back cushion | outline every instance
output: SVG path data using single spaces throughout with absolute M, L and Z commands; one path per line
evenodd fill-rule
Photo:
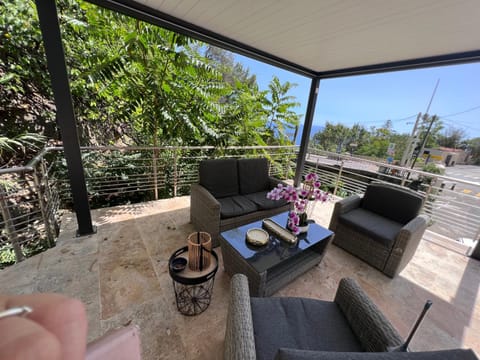
M 361 205 L 362 208 L 383 216 L 389 219 L 400 223 L 405 224 L 417 216 L 422 206 L 423 200 L 422 196 L 408 189 L 404 189 L 386 184 L 375 183 L 368 186 Z
M 200 185 L 204 186 L 215 198 L 221 198 L 231 196 L 238 195 L 238 182 L 237 159 L 212 159 L 202 161 L 199 166 L 199 171 Z
M 266 190 L 269 190 L 268 161 L 266 158 L 256 158 L 254 159 L 239 159 L 238 162 L 239 186 L 240 194 L 249 194 L 258 192 Z

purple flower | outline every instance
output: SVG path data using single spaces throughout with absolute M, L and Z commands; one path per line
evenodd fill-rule
M 308 173 L 306 176 L 302 187 L 298 189 L 290 185 L 279 184 L 273 189 L 267 193 L 266 197 L 271 200 L 277 200 L 284 199 L 288 202 L 293 203 L 295 209 L 289 213 L 288 224 L 289 229 L 295 234 L 299 233 L 300 216 L 305 217 L 309 201 L 319 201 L 324 202 L 329 199 L 329 194 L 320 190 L 321 183 L 318 179 L 318 175 L 314 173 Z

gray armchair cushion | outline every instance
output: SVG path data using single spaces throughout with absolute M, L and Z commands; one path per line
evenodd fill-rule
M 368 186 L 362 201 L 361 206 L 363 209 L 368 210 L 377 214 L 404 225 L 414 218 L 418 215 L 423 203 L 423 197 L 411 190 L 398 187 L 386 184 L 378 183 L 373 183 Z
M 442 360 L 446 359 L 451 360 L 478 360 L 472 350 L 457 349 L 423 352 L 379 352 L 375 353 L 369 352 L 334 352 L 314 351 L 300 350 L 296 349 L 282 348 L 277 353 L 275 360 L 360 360 Z
M 266 198 L 266 193 L 267 195 L 268 191 L 262 191 L 257 193 L 249 194 L 245 195 L 249 200 L 256 204 L 259 209 L 262 210 L 272 209 L 277 208 L 283 206 L 287 204 L 287 201 L 283 199 L 277 200 L 271 200 Z
M 238 176 L 239 188 L 240 194 L 249 194 L 256 193 L 261 191 L 270 190 L 268 187 L 270 182 L 268 172 L 268 163 L 267 159 L 263 158 L 257 158 L 253 159 L 238 159 Z
M 339 216 L 339 220 L 340 222 L 353 228 L 357 231 L 369 236 L 374 240 L 381 243 L 388 248 L 392 247 L 396 237 L 403 225 L 402 224 L 376 214 L 376 213 L 361 208 L 359 208 Z
M 257 359 L 273 359 L 277 351 L 281 347 L 298 348 L 312 350 L 339 351 L 362 351 L 362 347 L 356 338 L 342 312 L 335 303 L 313 299 L 277 297 L 269 298 L 251 298 L 251 304 Z
M 237 195 L 239 194 L 238 183 L 237 159 L 212 159 L 200 162 L 199 169 L 199 183 L 203 186 L 216 198 L 220 198 Z
M 234 217 L 246 214 L 257 211 L 258 209 L 256 205 L 246 197 L 241 195 L 239 195 L 230 197 L 217 199 L 220 204 L 220 216 L 222 219 Z

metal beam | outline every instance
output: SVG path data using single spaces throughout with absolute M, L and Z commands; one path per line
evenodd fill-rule
M 306 154 L 307 153 L 309 138 L 312 126 L 320 83 L 320 78 L 313 78 L 311 82 L 310 92 L 309 95 L 306 112 L 303 131 L 301 141 L 299 153 L 298 152 L 296 171 L 294 181 L 294 185 L 297 186 L 301 183 L 301 175 L 304 167 Z
M 361 75 L 382 73 L 383 72 L 387 72 L 418 69 L 432 67 L 463 64 L 476 62 L 480 62 L 480 50 L 473 51 L 456 53 L 420 58 L 410 59 L 392 62 L 369 65 L 351 68 L 331 70 L 330 71 L 319 72 L 315 74 L 321 79 L 336 78 L 341 77 Z
M 94 233 L 94 228 L 92 222 L 81 155 L 80 148 L 72 100 L 70 90 L 67 70 L 61 36 L 55 0 L 35 0 L 47 59 L 47 64 L 50 75 L 56 108 L 56 120 L 60 129 L 66 161 L 78 226 L 77 234 L 80 236 Z
M 315 71 L 271 54 L 214 32 L 151 8 L 133 0 L 86 0 L 89 2 L 96 5 L 161 27 L 190 37 L 224 49 L 238 53 L 262 62 L 311 78 L 315 76 Z

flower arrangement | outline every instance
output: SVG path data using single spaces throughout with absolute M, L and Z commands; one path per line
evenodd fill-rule
M 326 202 L 329 198 L 329 194 L 320 189 L 321 184 L 316 173 L 309 173 L 305 178 L 302 187 L 296 188 L 290 185 L 285 186 L 282 184 L 278 184 L 278 186 L 267 193 L 267 198 L 273 200 L 285 199 L 289 202 L 294 204 L 294 211 L 290 211 L 287 225 L 290 230 L 296 235 L 300 233 L 300 228 L 305 226 L 308 224 L 307 211 L 313 202 L 317 201 Z

